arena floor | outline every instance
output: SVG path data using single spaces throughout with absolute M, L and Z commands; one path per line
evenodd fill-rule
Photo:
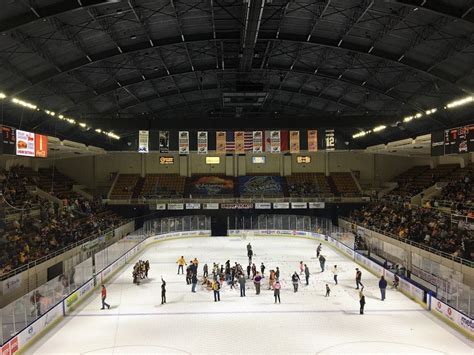
M 473 343 L 455 331 L 399 292 L 389 289 L 384 303 L 379 299 L 378 279 L 363 269 L 363 280 L 366 287 L 366 315 L 360 315 L 358 297 L 354 281 L 355 263 L 325 244 L 323 249 L 328 269 L 337 263 L 339 270 L 339 286 L 334 286 L 331 271 L 321 272 L 315 257 L 316 242 L 303 239 L 275 238 L 200 238 L 169 241 L 153 245 L 138 257 L 151 263 L 150 280 L 138 286 L 131 283 L 131 264 L 108 284 L 108 301 L 113 307 L 109 310 L 100 310 L 100 297 L 98 292 L 83 303 L 75 313 L 68 317 L 30 348 L 27 353 L 47 354 L 164 353 L 285 353 L 339 354 L 344 353 L 473 354 Z M 222 263 L 229 259 L 246 265 L 246 243 L 252 242 L 256 263 L 264 262 L 268 269 L 280 266 L 282 282 L 281 304 L 274 304 L 273 292 L 262 287 L 262 293 L 257 297 L 252 283 L 247 283 L 247 297 L 241 298 L 238 290 L 230 290 L 226 284 L 221 291 L 221 302 L 214 302 L 212 293 L 198 286 L 198 292 L 193 294 L 183 275 L 176 275 L 176 260 L 183 254 L 187 260 L 196 257 L 200 260 L 199 275 L 205 262 L 211 265 L 215 261 Z M 312 273 L 309 286 L 301 286 L 298 293 L 293 293 L 290 276 L 297 269 L 300 259 L 307 263 Z M 160 291 L 162 275 L 167 283 L 167 305 L 161 305 Z M 332 291 L 330 298 L 324 297 L 326 283 L 330 284 Z

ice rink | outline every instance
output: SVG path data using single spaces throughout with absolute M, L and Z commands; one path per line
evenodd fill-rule
M 82 304 L 76 311 L 51 330 L 30 348 L 26 353 L 59 354 L 184 353 L 282 353 L 340 354 L 344 353 L 473 354 L 473 343 L 455 331 L 399 292 L 388 288 L 386 301 L 381 302 L 377 278 L 362 268 L 367 303 L 364 316 L 359 314 L 359 301 L 354 279 L 356 264 L 324 243 L 322 253 L 327 258 L 326 270 L 323 274 L 315 257 L 316 241 L 288 238 L 234 238 L 202 238 L 166 241 L 152 245 L 137 257 L 151 262 L 150 279 L 138 286 L 131 283 L 131 263 L 108 284 L 108 301 L 112 306 L 110 310 L 101 310 L 99 290 Z M 224 263 L 227 259 L 247 266 L 246 245 L 250 240 L 255 254 L 254 261 L 258 267 L 263 260 L 267 268 L 265 273 L 279 265 L 282 281 L 281 304 L 274 304 L 273 291 L 267 290 L 268 279 L 264 278 L 261 294 L 257 296 L 252 282 L 247 282 L 247 297 L 241 299 L 238 288 L 232 290 L 225 284 L 221 291 L 221 302 L 214 302 L 212 292 L 198 286 L 197 293 L 191 293 L 191 286 L 186 284 L 184 275 L 177 275 L 177 259 L 183 254 L 188 261 L 197 256 L 199 260 L 199 277 L 205 262 L 212 268 L 212 262 Z M 298 293 L 294 293 L 290 278 L 291 274 L 296 271 L 300 260 L 308 264 L 311 273 L 310 286 L 301 285 Z M 167 282 L 167 305 L 161 305 L 161 275 Z M 339 285 L 335 286 L 330 268 L 336 263 L 339 269 Z M 324 297 L 326 282 L 331 286 L 330 298 Z

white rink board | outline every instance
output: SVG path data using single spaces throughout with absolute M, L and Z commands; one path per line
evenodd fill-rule
M 286 237 L 248 237 L 244 240 L 239 237 L 227 238 L 198 238 L 168 241 L 151 245 L 139 258 L 143 260 L 149 259 L 151 264 L 150 281 L 137 286 L 132 284 L 130 263 L 108 285 L 108 301 L 113 307 L 109 310 L 100 310 L 100 297 L 98 292 L 83 303 L 63 322 L 30 348 L 27 353 L 45 354 L 84 353 L 242 353 L 325 353 L 329 354 L 352 353 L 379 353 L 472 354 L 472 342 L 454 330 L 400 292 L 388 289 L 386 301 L 381 302 L 376 277 L 364 269 L 362 281 L 366 287 L 366 313 L 359 315 L 358 293 L 355 289 L 354 270 L 357 265 L 348 257 L 324 244 L 322 253 L 326 256 L 328 270 L 336 263 L 339 270 L 339 285 L 335 286 L 330 271 L 320 272 L 319 263 L 315 258 L 315 250 L 320 241 Z M 246 245 L 252 243 L 257 265 L 263 261 L 268 269 L 280 266 L 282 283 L 281 304 L 274 304 L 273 293 L 262 286 L 262 295 L 255 295 L 253 284 L 247 283 L 247 297 L 241 299 L 237 290 L 230 290 L 226 284 L 221 291 L 221 302 L 214 302 L 211 293 L 199 287 L 194 295 L 182 275 L 176 275 L 176 260 L 183 254 L 187 260 L 196 257 L 200 260 L 199 275 L 204 263 L 236 261 L 246 265 Z M 300 260 L 307 263 L 312 273 L 309 286 L 301 285 L 298 293 L 293 293 L 289 276 L 297 269 Z M 161 306 L 160 300 L 161 274 L 167 282 L 167 305 Z M 327 282 L 333 290 L 329 298 L 324 298 L 324 287 Z

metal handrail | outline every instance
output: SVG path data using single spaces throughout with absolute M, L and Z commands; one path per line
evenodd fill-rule
M 387 232 L 382 230 L 375 227 L 368 227 L 360 225 L 357 221 L 344 217 L 339 217 L 340 219 L 345 221 L 349 223 L 355 224 L 361 227 L 394 239 L 413 246 L 424 250 L 434 254 L 470 267 L 474 267 L 474 262 L 460 257 L 455 256 L 450 254 L 433 248 L 420 243 L 409 240 L 410 239 L 401 238 L 392 233 Z
M 82 239 L 78 241 L 42 257 L 21 266 L 1 275 L 0 276 L 0 282 L 7 279 L 44 262 L 59 255 L 64 253 L 69 250 L 73 249 L 82 245 L 98 238 L 132 221 L 130 218 L 123 223 L 117 226 L 110 228 L 99 234 Z

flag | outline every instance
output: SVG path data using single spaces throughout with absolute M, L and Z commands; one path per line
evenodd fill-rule
M 226 134 L 226 151 L 231 152 L 235 151 L 235 135 L 233 131 L 227 131 Z M 243 132 L 244 137 L 244 151 L 247 152 L 251 152 L 253 149 L 253 132 L 249 131 L 251 132 Z

